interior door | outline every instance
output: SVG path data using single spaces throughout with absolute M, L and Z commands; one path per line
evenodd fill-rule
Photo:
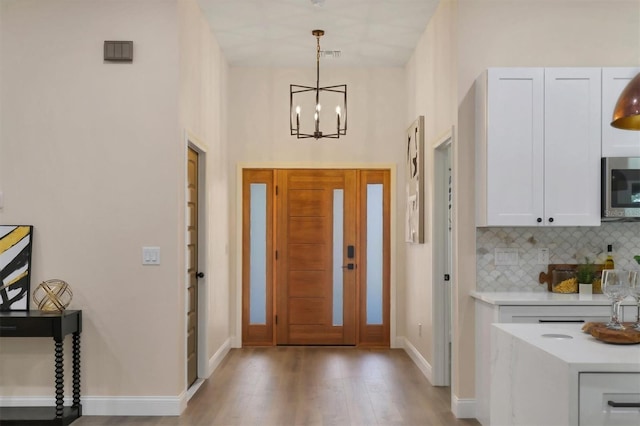
M 187 266 L 188 278 L 188 283 L 187 287 L 188 297 L 187 322 L 187 384 L 189 386 L 195 382 L 197 378 L 197 363 L 198 331 L 197 327 L 198 323 L 198 286 L 197 282 L 198 276 L 198 213 L 198 154 L 194 149 L 188 148 L 187 173 L 188 178 L 187 201 L 187 209 L 188 213 L 187 224 L 188 242 L 187 240 L 188 262 Z
M 356 170 L 277 170 L 276 267 L 276 298 L 277 302 L 276 333 L 276 344 L 356 345 L 356 281 L 357 265 L 355 256 L 356 234 Z

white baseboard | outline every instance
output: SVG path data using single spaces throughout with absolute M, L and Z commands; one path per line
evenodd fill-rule
M 228 338 L 220 347 L 209 360 L 208 373 L 207 378 L 212 374 L 222 361 L 231 349 L 231 338 Z
M 187 391 L 177 396 L 81 396 L 82 410 L 84 415 L 92 416 L 179 416 L 186 409 L 188 400 L 190 396 Z M 10 407 L 27 406 L 55 406 L 55 397 L 8 397 L 0 396 L 0 406 Z M 209 375 L 218 367 L 231 348 L 231 340 L 227 339 L 211 358 L 208 363 Z M 65 397 L 65 405 L 72 405 L 72 397 Z
M 242 342 L 241 337 L 235 336 L 234 335 L 231 339 L 231 347 L 234 348 L 242 348 Z
M 456 418 L 476 418 L 476 399 L 460 399 L 452 394 L 451 399 L 451 406 L 452 412 Z
M 405 351 L 413 361 L 430 383 L 433 384 L 432 367 L 427 361 L 412 344 L 410 341 L 403 337 L 403 347 Z
M 178 396 L 161 396 L 147 397 L 133 396 L 129 397 L 123 396 L 113 397 L 107 396 L 95 397 L 89 396 L 81 398 L 83 415 L 94 416 L 100 416 L 104 415 L 115 416 L 179 416 L 183 410 L 182 405 L 186 406 L 186 399 L 185 394 Z M 10 407 L 23 406 L 55 406 L 55 397 L 0 397 L 0 406 Z M 65 405 L 72 405 L 72 398 L 64 398 Z
M 0 396 L 0 406 L 9 407 L 22 407 L 24 406 L 28 407 L 37 406 L 55 406 L 55 397 L 6 397 Z M 64 405 L 72 405 L 72 397 L 64 397 Z

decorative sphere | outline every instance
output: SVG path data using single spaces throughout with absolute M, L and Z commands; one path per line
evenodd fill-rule
M 64 281 L 57 279 L 51 279 L 43 282 L 37 286 L 33 293 L 33 299 L 39 310 L 46 312 L 62 312 L 71 302 L 73 294 L 69 285 Z

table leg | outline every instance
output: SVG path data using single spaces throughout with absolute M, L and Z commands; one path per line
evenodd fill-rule
M 63 417 L 64 407 L 64 374 L 63 345 L 63 340 L 55 340 L 55 377 L 56 399 L 56 417 L 59 418 Z
M 80 332 L 75 332 L 77 333 L 73 333 L 73 374 L 73 407 L 80 407 L 80 393 L 81 395 L 80 386 Z

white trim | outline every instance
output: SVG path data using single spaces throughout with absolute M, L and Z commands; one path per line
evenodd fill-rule
M 447 166 L 451 164 L 451 147 L 453 143 L 453 127 L 439 137 L 431 144 L 433 151 L 433 172 L 434 192 L 431 207 L 433 245 L 432 256 L 432 320 L 433 328 L 432 345 L 434 349 L 433 354 L 433 376 L 432 385 L 437 386 L 451 386 L 449 361 L 450 357 L 449 344 L 449 337 L 451 333 L 451 297 L 452 281 L 445 282 L 443 278 L 445 273 L 452 274 L 447 264 L 448 257 L 447 252 L 452 253 L 447 236 L 447 218 L 443 201 L 447 195 L 445 190 L 447 171 Z
M 208 364 L 208 368 L 207 379 L 212 374 L 229 352 L 231 348 L 231 338 L 228 338 L 220 347 L 209 360 Z
M 460 399 L 456 397 L 458 396 L 451 394 L 451 410 L 456 418 L 475 418 L 476 414 L 476 399 Z
M 201 378 L 197 378 L 195 382 L 188 388 L 186 394 L 186 398 L 187 402 L 195 395 L 204 382 L 205 380 Z
M 98 396 L 93 396 L 81 397 L 83 415 L 94 416 L 179 416 L 186 406 L 187 399 L 185 392 L 178 396 L 132 396 L 128 397 Z M 55 406 L 55 397 L 0 397 L 0 405 L 7 407 L 34 406 Z M 65 398 L 65 405 L 71 405 L 73 398 Z
M 396 265 L 397 261 L 397 242 L 396 227 L 394 223 L 397 214 L 396 207 L 397 164 L 393 163 L 332 163 L 298 162 L 293 163 L 285 162 L 249 162 L 245 163 L 238 163 L 236 167 L 236 217 L 241 219 L 236 221 L 236 297 L 235 334 L 232 338 L 232 348 L 242 348 L 242 231 L 242 206 L 243 170 L 260 168 L 271 169 L 299 169 L 303 168 L 314 169 L 382 169 L 390 171 L 390 280 L 390 342 L 396 342 L 397 347 L 402 347 L 402 343 L 398 344 L 396 317 L 397 309 L 396 275 L 397 271 Z
M 242 342 L 240 336 L 234 335 L 235 336 L 231 336 L 230 340 L 232 349 L 233 348 L 242 348 Z
M 198 288 L 197 361 L 197 379 L 208 378 L 210 374 L 207 366 L 208 342 L 207 326 L 209 315 L 209 293 L 210 283 L 208 273 L 208 238 L 208 214 L 209 208 L 207 188 L 207 166 L 207 143 L 188 130 L 184 130 L 184 162 L 185 166 L 184 175 L 185 192 L 183 205 L 184 209 L 184 222 L 185 244 L 188 239 L 188 227 L 189 213 L 187 209 L 188 191 L 188 149 L 192 149 L 198 153 L 198 218 L 198 272 L 204 272 L 205 276 L 197 282 Z M 184 404 L 197 391 L 197 387 L 193 388 L 187 382 L 187 362 L 184 366 L 185 388 L 189 389 Z M 189 278 L 186 268 L 185 269 L 184 291 L 185 295 L 184 317 L 186 318 L 189 303 L 187 291 L 187 285 Z M 185 321 L 185 337 L 184 341 L 185 359 L 187 358 L 188 325 Z M 185 266 L 189 264 L 188 253 L 184 246 Z
M 405 338 L 402 336 L 397 336 L 395 339 L 391 340 L 391 348 L 398 349 L 403 349 L 405 344 Z
M 430 383 L 433 385 L 433 374 L 432 367 L 409 340 L 405 338 L 401 338 L 404 340 L 403 345 L 405 351 L 413 361 Z

